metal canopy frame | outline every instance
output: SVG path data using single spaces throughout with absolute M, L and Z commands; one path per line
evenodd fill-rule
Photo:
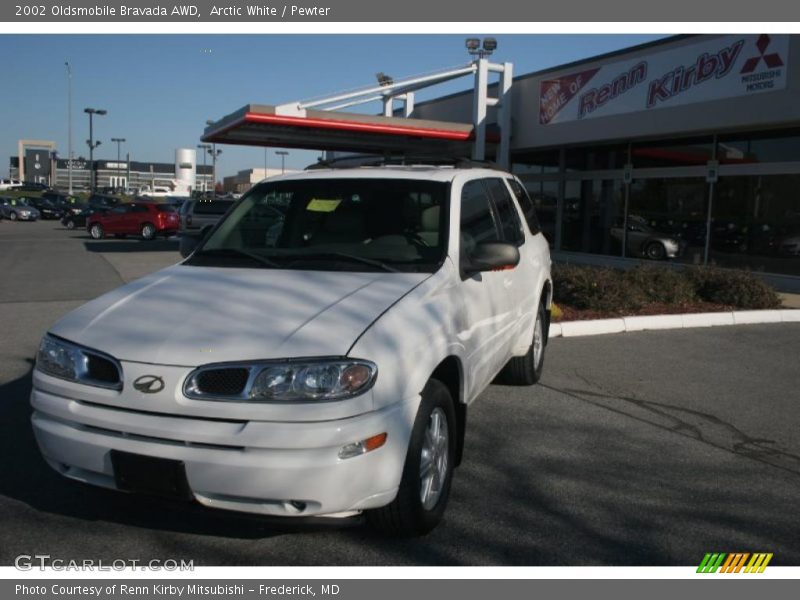
M 412 137 L 418 139 L 459 141 L 470 143 L 472 160 L 484 161 L 486 157 L 487 141 L 496 142 L 498 136 L 487 135 L 487 115 L 489 107 L 496 107 L 499 130 L 499 144 L 496 155 L 496 163 L 508 169 L 511 131 L 511 89 L 513 81 L 513 63 L 491 63 L 485 58 L 479 58 L 469 64 L 396 81 L 386 80 L 376 85 L 315 99 L 287 103 L 269 107 L 268 112 L 260 113 L 246 108 L 209 126 L 203 137 L 203 141 L 230 142 L 222 137 L 238 127 L 260 124 L 264 126 L 282 126 L 304 129 L 330 130 Z M 466 76 L 474 76 L 473 119 L 471 131 L 443 131 L 422 121 L 415 123 L 413 117 L 415 91 Z M 383 115 L 374 119 L 386 119 L 380 123 L 358 123 L 360 115 L 340 112 L 339 117 L 328 118 L 325 114 L 376 101 L 383 102 Z M 489 73 L 500 74 L 497 97 L 489 97 Z M 246 138 L 245 134 L 233 143 L 259 145 L 257 133 Z M 402 117 L 410 120 L 405 124 L 395 114 L 395 101 L 402 102 Z M 357 149 L 359 144 L 354 142 L 353 149 Z

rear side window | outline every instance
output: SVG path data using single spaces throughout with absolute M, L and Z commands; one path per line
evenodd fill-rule
M 524 235 L 522 229 L 522 225 L 510 194 L 502 179 L 496 178 L 492 178 L 485 181 L 497 208 L 499 223 L 503 233 L 503 237 L 505 241 L 518 245 L 524 244 Z
M 194 214 L 218 215 L 222 215 L 226 213 L 229 208 L 234 204 L 230 201 L 223 201 L 213 200 L 211 201 L 197 201 L 194 206 Z
M 461 205 L 460 235 L 461 249 L 463 253 L 469 254 L 475 246 L 480 243 L 498 241 L 500 237 L 499 229 L 495 221 L 495 215 L 486 189 L 480 180 L 473 180 L 465 184 L 462 190 Z
M 541 228 L 535 210 L 534 203 L 523 186 L 517 181 L 509 178 L 508 182 L 519 204 L 531 232 L 534 236 L 541 231 Z

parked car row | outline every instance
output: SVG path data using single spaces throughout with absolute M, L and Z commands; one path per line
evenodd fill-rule
M 40 211 L 26 198 L 16 198 L 4 196 L 0 198 L 0 219 L 8 219 L 14 221 L 20 220 L 23 221 L 34 221 L 40 218 Z
M 175 208 L 170 204 L 147 201 L 138 201 L 129 203 L 122 203 L 110 208 L 97 210 L 86 217 L 86 227 L 92 239 L 101 239 L 110 234 L 120 238 L 130 235 L 137 235 L 146 240 L 151 240 L 158 236 L 168 237 L 177 233 L 179 228 L 180 222 L 179 216 Z

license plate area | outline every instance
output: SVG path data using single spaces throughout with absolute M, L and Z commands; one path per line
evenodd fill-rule
M 175 499 L 192 500 L 193 496 L 186 477 L 185 466 L 183 461 L 140 455 L 111 449 L 110 456 L 116 484 L 119 490 L 155 495 Z

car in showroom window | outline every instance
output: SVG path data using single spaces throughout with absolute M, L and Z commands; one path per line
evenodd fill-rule
M 393 535 L 422 535 L 441 522 L 468 431 L 467 408 L 498 375 L 513 385 L 533 385 L 542 375 L 552 299 L 549 246 L 540 232 L 523 227 L 531 217 L 514 196 L 512 175 L 493 169 L 420 166 L 310 170 L 264 181 L 238 201 L 181 263 L 136 280 L 87 303 L 53 325 L 41 342 L 33 375 L 31 423 L 46 462 L 65 477 L 121 491 L 153 494 L 197 502 L 207 507 L 283 517 L 345 517 L 365 513 L 370 524 Z

